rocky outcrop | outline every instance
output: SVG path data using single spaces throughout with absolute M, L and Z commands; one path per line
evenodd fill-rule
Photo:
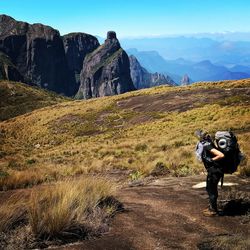
M 19 72 L 15 66 L 11 61 L 9 57 L 5 54 L 1 52 L 0 53 L 0 79 L 3 80 L 24 81 L 22 80 L 24 80 L 22 76 Z
M 147 88 L 160 85 L 175 85 L 175 82 L 168 76 L 162 75 L 164 74 L 154 73 L 149 73 L 146 69 L 142 67 L 138 61 L 135 56 L 131 55 L 129 58 L 130 62 L 130 67 L 131 77 L 134 84 L 137 89 Z
M 23 77 L 26 83 L 33 83 L 43 88 L 68 95 L 69 93 L 68 78 L 69 80 L 68 69 L 64 49 L 63 42 L 58 31 L 48 26 L 40 24 L 29 24 L 24 22 L 20 22 L 6 15 L 0 15 L 0 51 L 8 55 L 11 60 Z
M 30 24 L 18 21 L 6 15 L 0 15 L 0 53 L 0 78 L 18 81 L 22 81 L 31 85 L 35 85 L 62 94 L 69 96 L 73 96 L 77 93 L 77 98 L 89 98 L 123 93 L 135 89 L 132 81 L 130 75 L 129 59 L 126 53 L 121 47 L 117 38 L 115 32 L 109 32 L 104 44 L 100 46 L 98 40 L 93 36 L 83 33 L 71 33 L 61 37 L 59 32 L 51 27 L 40 24 Z
M 135 89 L 131 78 L 130 73 L 129 59 L 125 51 L 122 49 L 118 40 L 116 37 L 116 33 L 111 31 L 107 33 L 107 38 L 104 43 L 91 53 L 86 56 L 83 64 L 83 68 L 81 72 L 80 79 L 80 86 L 76 98 L 81 99 L 88 99 L 94 97 L 107 96 L 119 94 L 127 92 Z
M 174 86 L 175 84 L 175 82 L 167 75 L 162 74 L 155 72 L 157 73 L 153 73 L 151 74 L 150 72 L 150 79 L 149 83 L 150 81 L 149 87 L 157 86 L 161 85 L 165 85 Z
M 83 62 L 85 57 L 87 54 L 92 52 L 100 45 L 96 37 L 93 36 L 88 34 L 82 33 L 71 33 L 66 35 L 62 36 L 64 45 L 64 48 L 68 65 L 68 66 L 70 73 L 70 95 L 72 95 L 76 94 L 79 88 L 80 84 L 80 73 L 83 66 Z
M 181 85 L 183 86 L 188 85 L 192 83 L 192 81 L 186 73 L 182 78 L 180 84 Z
M 135 87 L 138 89 L 143 88 L 143 87 L 148 85 L 148 71 L 144 68 L 142 67 L 138 61 L 135 56 L 131 55 L 130 57 L 129 55 L 130 65 L 130 71 L 131 77 Z

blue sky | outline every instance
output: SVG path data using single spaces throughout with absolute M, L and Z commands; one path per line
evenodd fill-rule
M 40 22 L 51 26 L 59 30 L 62 35 L 71 32 L 79 31 L 101 36 L 105 37 L 107 30 L 116 30 L 118 37 L 139 36 L 157 36 L 171 34 L 179 34 L 234 31 L 250 32 L 250 1 L 246 0 L 0 0 L 0 13 L 10 15 L 16 19 L 32 23 Z

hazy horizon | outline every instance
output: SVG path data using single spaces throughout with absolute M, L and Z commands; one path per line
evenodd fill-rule
M 245 24 L 250 22 L 250 17 L 248 13 L 250 3 L 243 0 L 236 1 L 216 0 L 203 1 L 195 0 L 181 0 L 177 1 L 171 0 L 139 0 L 135 2 L 131 0 L 123 1 L 119 0 L 115 1 L 107 0 L 86 1 L 74 0 L 69 3 L 65 0 L 56 0 L 52 1 L 46 0 L 33 2 L 32 0 L 21 1 L 17 0 L 0 1 L 0 10 L 2 14 L 10 15 L 17 20 L 33 23 L 42 23 L 53 27 L 59 30 L 62 35 L 72 32 L 83 32 L 102 37 L 105 37 L 108 30 L 115 30 L 119 38 L 132 38 L 155 37 L 174 36 L 198 34 L 202 33 L 217 34 L 228 32 L 233 32 L 248 33 L 250 30 Z

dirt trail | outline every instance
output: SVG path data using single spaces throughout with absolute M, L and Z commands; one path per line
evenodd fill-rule
M 125 211 L 115 216 L 111 224 L 109 232 L 97 239 L 92 239 L 58 248 L 59 249 L 86 249 L 90 250 L 99 249 L 106 250 L 141 249 L 145 250 L 178 249 L 198 249 L 197 245 L 210 237 L 225 234 L 241 234 L 245 237 L 249 236 L 250 228 L 249 217 L 245 216 L 222 216 L 210 218 L 202 216 L 202 211 L 207 205 L 207 196 L 205 188 L 197 189 L 193 189 L 192 186 L 200 182 L 205 180 L 205 176 L 197 176 L 193 177 L 177 178 L 172 177 L 155 180 L 143 186 L 131 187 L 126 187 L 119 191 L 118 198 L 124 205 Z M 234 188 L 239 192 L 243 191 L 249 195 L 249 179 L 241 179 L 235 176 L 226 176 L 224 181 L 237 183 L 240 184 Z M 231 188 L 226 186 L 220 191 L 220 195 L 225 194 Z

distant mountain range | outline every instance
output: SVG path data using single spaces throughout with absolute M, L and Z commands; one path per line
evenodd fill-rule
M 152 37 L 138 38 L 129 38 L 119 39 L 122 45 L 129 55 L 134 55 L 143 67 L 151 73 L 156 72 L 170 76 L 175 82 L 180 84 L 184 76 L 195 81 L 205 81 L 230 80 L 246 78 L 250 78 L 250 33 L 245 32 L 225 32 L 223 33 L 211 33 L 189 34 L 181 36 Z M 100 42 L 104 39 L 100 37 L 97 37 Z
M 139 51 L 136 49 L 128 49 L 127 52 L 130 55 L 134 55 L 138 60 L 142 66 L 146 68 L 150 72 L 157 72 L 165 74 L 170 76 L 176 83 L 180 83 L 183 76 L 187 74 L 193 81 L 213 81 L 224 80 L 250 78 L 250 67 L 245 66 L 241 65 L 236 65 L 230 68 L 223 66 L 214 64 L 208 60 L 204 60 L 197 63 L 180 58 L 175 60 L 166 60 L 156 51 Z
M 136 89 L 149 88 L 154 86 L 165 85 L 173 86 L 177 84 L 168 76 L 157 72 L 153 73 L 149 73 L 146 69 L 142 67 L 138 61 L 135 56 L 131 55 L 130 57 L 129 55 L 130 65 L 130 72 L 132 80 Z
M 118 40 L 114 31 L 108 32 L 105 40 L 81 32 L 67 34 L 61 37 L 60 32 L 51 27 L 41 24 L 31 24 L 16 20 L 6 15 L 0 15 L 0 79 L 4 79 L 23 82 L 31 85 L 35 85 L 58 93 L 82 99 L 119 94 L 134 90 L 136 85 L 139 89 L 164 84 L 189 84 L 195 81 L 212 81 L 250 78 L 250 41 L 221 40 L 221 37 L 216 39 L 184 36 L 174 37 L 124 39 Z M 136 58 L 128 57 L 127 53 Z M 98 39 L 102 42 L 101 46 Z
M 222 40 L 217 37 L 213 39 L 205 37 L 200 37 L 180 36 L 178 37 L 167 37 L 147 38 L 125 39 L 121 39 L 121 43 L 124 49 L 129 50 L 127 49 L 135 48 L 141 51 L 156 51 L 165 59 L 169 60 L 173 60 L 179 58 L 183 58 L 189 61 L 199 62 L 205 60 L 209 60 L 213 63 L 218 64 L 225 66 L 233 66 L 237 64 L 246 66 L 250 66 L 250 40 L 246 41 Z

